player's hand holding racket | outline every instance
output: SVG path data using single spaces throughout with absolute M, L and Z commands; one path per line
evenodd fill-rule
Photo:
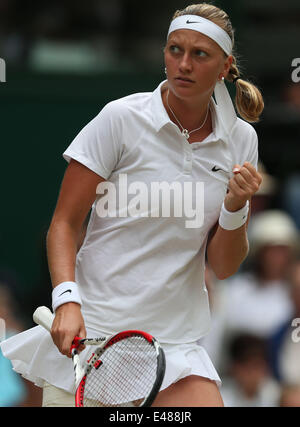
M 70 302 L 62 305 L 57 308 L 54 320 L 52 324 L 51 330 L 51 334 L 53 341 L 58 348 L 60 352 L 68 357 L 72 357 L 71 350 L 72 341 L 75 336 L 78 336 L 82 338 L 86 338 L 86 331 L 83 317 L 81 311 L 80 305 L 76 303 Z M 78 348 L 79 352 L 84 349 L 83 345 Z
M 154 337 L 142 331 L 131 330 L 120 332 L 111 336 L 92 338 L 83 338 L 75 337 L 71 349 L 71 353 L 74 366 L 75 382 L 75 406 L 97 406 L 101 407 L 108 406 L 113 407 L 136 406 L 151 406 L 159 390 L 164 377 L 165 369 L 165 357 L 162 348 Z M 33 315 L 34 321 L 45 328 L 50 332 L 54 318 L 52 313 L 47 307 L 38 307 Z M 83 345 L 92 347 L 92 353 L 87 361 L 81 362 L 78 348 Z

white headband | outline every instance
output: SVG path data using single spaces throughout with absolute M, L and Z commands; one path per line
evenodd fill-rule
M 220 27 L 211 21 L 207 19 L 201 17 L 197 15 L 183 15 L 176 18 L 172 21 L 169 29 L 168 36 L 174 31 L 181 29 L 187 29 L 197 31 L 207 36 L 216 42 L 223 50 L 227 55 L 231 55 L 232 51 L 232 42 L 228 34 Z
M 176 18 L 172 21 L 169 29 L 168 36 L 174 31 L 181 29 L 187 29 L 197 31 L 207 36 L 216 42 L 223 50 L 227 55 L 231 55 L 232 51 L 232 42 L 228 34 L 220 27 L 211 21 L 196 15 L 183 15 Z M 232 101 L 225 84 L 223 80 L 217 82 L 214 91 L 216 102 L 220 111 L 223 123 L 229 134 L 236 121 L 237 117 Z

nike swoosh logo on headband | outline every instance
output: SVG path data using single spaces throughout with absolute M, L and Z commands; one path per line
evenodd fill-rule
M 193 21 L 187 20 L 186 23 L 189 24 L 199 23 L 199 24 L 202 22 L 198 21 Z

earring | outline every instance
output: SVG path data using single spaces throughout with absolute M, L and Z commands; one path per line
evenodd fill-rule
M 167 75 L 167 68 L 165 66 L 164 73 L 165 71 L 165 75 Z

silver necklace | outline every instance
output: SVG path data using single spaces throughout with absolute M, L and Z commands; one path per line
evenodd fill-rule
M 179 125 L 180 126 L 182 135 L 187 139 L 189 139 L 191 134 L 201 129 L 204 125 L 205 124 L 208 117 L 209 110 L 209 106 L 204 120 L 200 127 L 197 128 L 193 130 L 189 131 L 185 128 L 182 125 L 171 108 L 169 104 L 169 91 L 168 89 L 167 98 L 167 105 L 175 119 Z

